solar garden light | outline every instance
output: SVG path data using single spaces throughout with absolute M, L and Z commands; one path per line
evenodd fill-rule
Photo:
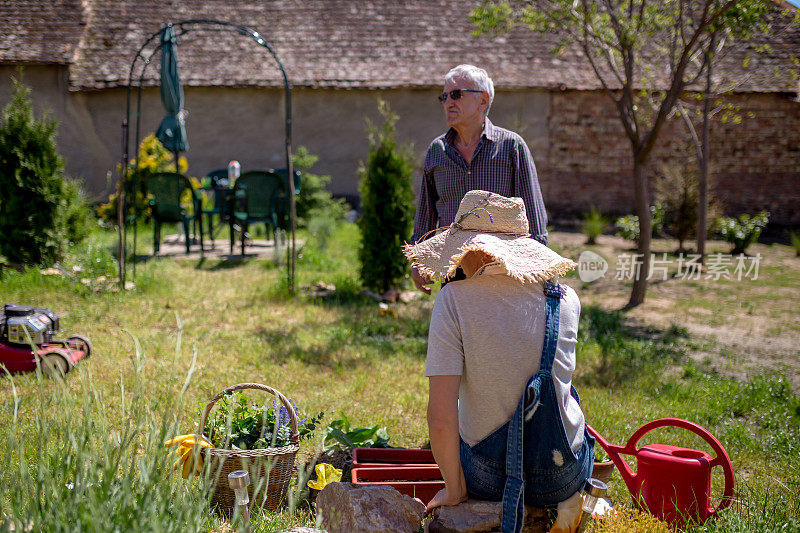
M 247 470 L 237 470 L 228 474 L 228 482 L 231 489 L 235 491 L 236 506 L 240 508 L 245 533 L 251 533 L 248 505 L 250 501 L 247 488 L 250 484 L 249 474 Z
M 581 532 L 585 529 L 587 520 L 594 510 L 599 498 L 603 497 L 607 490 L 607 485 L 603 482 L 595 478 L 589 478 L 582 492 L 582 509 L 580 522 L 577 531 Z

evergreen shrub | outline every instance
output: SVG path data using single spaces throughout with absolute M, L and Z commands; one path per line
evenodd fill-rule
M 297 227 L 307 227 L 314 236 L 319 237 L 325 242 L 335 229 L 336 224 L 344 219 L 347 207 L 344 200 L 333 198 L 326 188 L 331 179 L 331 175 L 316 175 L 307 171 L 315 165 L 319 158 L 316 154 L 311 154 L 306 146 L 299 146 L 293 156 L 293 168 L 302 172 L 301 179 L 301 189 L 296 198 Z M 326 235 L 322 239 L 322 234 Z
M 378 108 L 384 122 L 379 126 L 368 123 L 370 150 L 365 167 L 360 170 L 361 180 L 359 190 L 361 197 L 363 216 L 358 222 L 362 238 L 359 254 L 361 266 L 361 278 L 364 286 L 372 290 L 385 291 L 391 288 L 397 288 L 408 272 L 408 264 L 401 247 L 410 236 L 413 224 L 414 197 L 412 187 L 413 161 L 410 146 L 399 146 L 395 140 L 397 115 L 392 113 L 387 102 L 378 99 Z
M 68 246 L 82 240 L 89 233 L 90 213 L 85 199 L 78 184 L 66 179 L 63 174 L 64 162 L 57 149 L 56 138 L 57 122 L 45 115 L 38 120 L 34 115 L 29 88 L 17 79 L 13 79 L 13 98 L 0 112 L 0 252 L 9 262 L 27 265 L 50 265 L 61 258 Z

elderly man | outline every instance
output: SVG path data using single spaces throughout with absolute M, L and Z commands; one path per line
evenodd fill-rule
M 416 243 L 425 238 L 435 228 L 452 224 L 462 199 L 468 190 L 479 189 L 507 196 L 521 197 L 524 201 L 532 237 L 543 244 L 547 242 L 546 213 L 532 156 L 524 140 L 517 134 L 492 124 L 487 116 L 494 98 L 494 85 L 486 70 L 470 65 L 459 65 L 448 72 L 445 78 L 444 92 L 438 97 L 444 108 L 448 131 L 431 142 L 426 155 L 411 243 Z M 412 278 L 417 288 L 429 294 L 431 280 L 413 268 Z

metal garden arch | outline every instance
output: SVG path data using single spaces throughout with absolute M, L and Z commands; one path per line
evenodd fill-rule
M 190 19 L 168 24 L 148 37 L 136 53 L 130 67 L 126 95 L 126 116 L 122 124 L 122 162 L 118 200 L 119 245 L 118 249 L 120 285 L 123 291 L 126 277 L 126 247 L 127 241 L 124 212 L 125 198 L 125 185 L 129 178 L 130 147 L 131 95 L 134 83 L 134 74 L 138 64 L 142 63 L 137 85 L 134 137 L 134 151 L 138 150 L 140 139 L 140 125 L 142 84 L 147 67 L 156 53 L 161 49 L 160 38 L 168 28 L 173 28 L 177 37 L 196 31 L 229 32 L 251 38 L 259 45 L 266 48 L 277 64 L 283 77 L 285 93 L 285 151 L 290 203 L 291 236 L 287 251 L 287 275 L 292 296 L 295 291 L 295 272 L 296 260 L 295 243 L 296 221 L 296 204 L 291 142 L 291 87 L 284 67 L 271 44 L 256 31 L 246 26 L 230 22 L 210 19 Z M 148 54 L 144 54 L 145 48 L 157 38 L 159 39 L 157 46 Z M 140 158 L 136 157 L 137 172 Z M 136 244 L 134 231 L 134 254 Z M 134 191 L 139 190 L 136 182 Z M 134 277 L 135 275 L 135 256 L 134 258 Z

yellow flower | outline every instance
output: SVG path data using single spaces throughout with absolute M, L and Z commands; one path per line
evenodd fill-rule
M 329 483 L 341 481 L 342 473 L 342 469 L 337 469 L 331 465 L 326 463 L 316 464 L 315 470 L 317 479 L 314 481 L 309 480 L 307 484 L 311 488 L 321 490 Z

